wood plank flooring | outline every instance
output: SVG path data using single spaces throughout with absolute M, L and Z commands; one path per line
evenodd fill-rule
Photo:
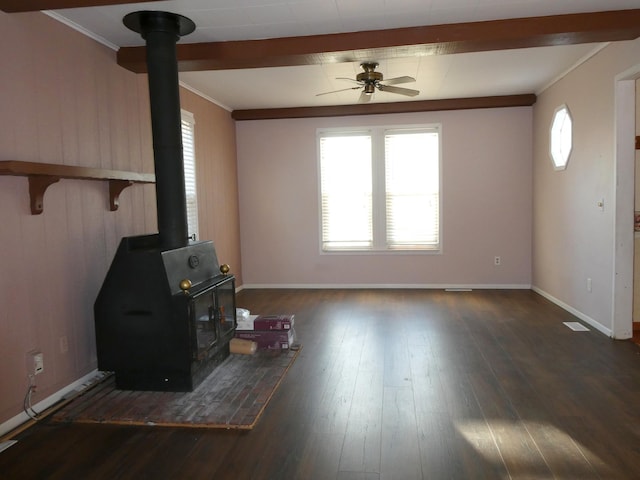
M 491 479 L 640 479 L 640 347 L 631 341 L 614 341 L 593 330 L 575 333 L 561 322 L 578 320 L 532 291 L 490 291 L 450 292 L 431 290 L 245 290 L 238 294 L 238 305 L 260 314 L 295 313 L 297 334 L 304 347 L 253 432 L 148 427 L 61 425 L 44 421 L 17 436 L 19 442 L 0 454 L 0 479 L 328 479 L 332 480 Z

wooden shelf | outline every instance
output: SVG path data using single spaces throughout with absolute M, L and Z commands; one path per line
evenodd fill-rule
M 111 211 L 116 211 L 119 206 L 119 194 L 127 187 L 136 183 L 155 183 L 155 174 L 151 174 L 73 166 L 19 161 L 0 161 L 0 175 L 24 176 L 28 177 L 31 213 L 35 215 L 43 213 L 43 200 L 44 194 L 48 187 L 62 179 L 78 179 L 109 182 L 109 202 Z

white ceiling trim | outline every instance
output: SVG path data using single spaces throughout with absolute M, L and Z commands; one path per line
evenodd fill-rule
M 538 96 L 546 90 L 551 87 L 563 78 L 581 65 L 586 62 L 597 54 L 611 44 L 611 42 L 606 42 L 597 45 L 593 50 L 581 58 L 574 64 L 558 75 L 552 79 L 545 85 L 535 92 L 536 96 Z
M 182 81 L 179 81 L 179 85 L 187 90 L 218 106 L 229 112 L 233 112 L 233 109 L 216 100 L 202 92 L 194 88 Z
M 101 44 L 106 46 L 114 51 L 118 51 L 120 47 L 107 40 L 101 36 L 96 34 L 76 23 L 70 20 L 66 17 L 61 15 L 54 11 L 49 10 L 41 12 L 77 31 L 96 41 Z
M 117 52 L 121 48 L 114 44 L 63 16 L 54 11 L 49 10 L 41 12 L 86 36 L 111 49 Z M 187 90 L 220 107 L 229 112 L 233 111 L 233 109 L 214 99 L 201 91 L 194 88 L 182 81 L 179 81 L 179 85 Z

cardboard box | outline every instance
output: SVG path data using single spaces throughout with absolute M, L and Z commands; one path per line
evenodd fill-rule
M 237 324 L 237 330 L 248 331 L 252 330 L 259 331 L 282 330 L 288 330 L 293 328 L 295 315 L 281 314 L 279 315 L 250 315 L 245 319 L 238 319 Z
M 241 339 L 250 340 L 257 343 L 258 349 L 289 349 L 294 341 L 295 339 L 295 333 L 292 328 L 288 330 L 270 330 L 266 331 L 250 330 L 236 330 L 235 337 Z
M 259 315 L 254 321 L 254 330 L 290 330 L 294 325 L 294 315 Z

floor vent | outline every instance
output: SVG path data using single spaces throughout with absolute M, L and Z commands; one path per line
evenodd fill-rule
M 590 329 L 589 329 L 579 322 L 563 322 L 567 327 L 574 331 L 590 331 Z

